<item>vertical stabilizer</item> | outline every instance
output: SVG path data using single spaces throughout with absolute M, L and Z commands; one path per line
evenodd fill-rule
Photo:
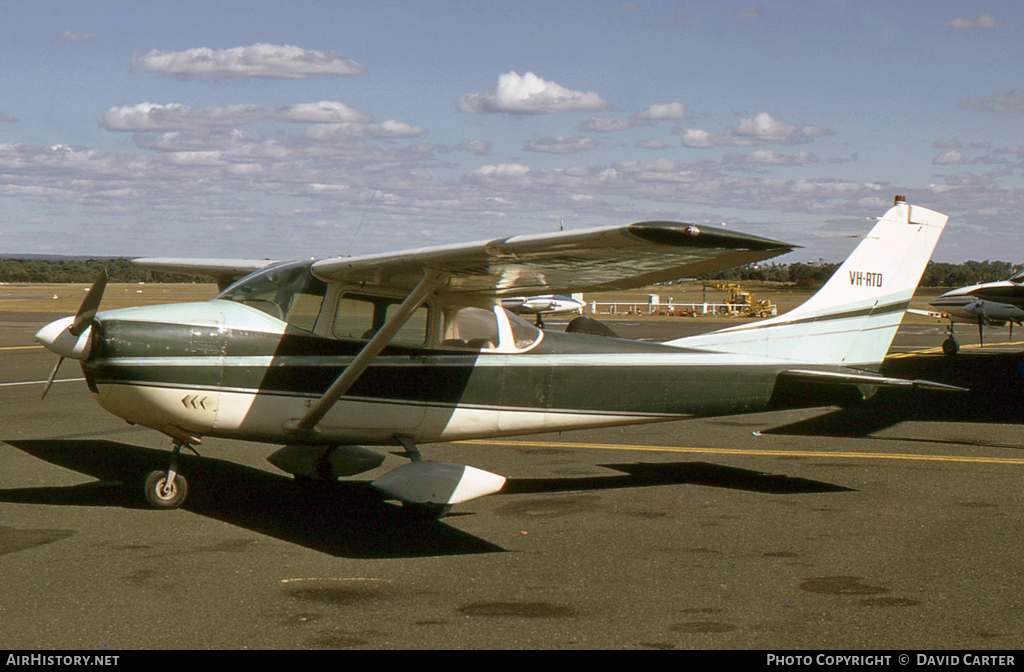
M 775 318 L 669 342 L 674 346 L 782 359 L 807 363 L 876 368 L 885 356 L 948 218 L 940 213 L 907 203 L 898 195 L 894 205 L 878 222 L 819 292 L 794 310 Z

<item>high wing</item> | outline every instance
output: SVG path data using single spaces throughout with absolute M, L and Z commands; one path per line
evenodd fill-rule
M 223 289 L 245 276 L 277 263 L 281 260 L 218 259 L 158 258 L 141 258 L 132 260 L 133 265 L 149 270 L 177 274 L 195 275 L 215 278 L 219 287 Z
M 442 273 L 448 280 L 439 293 L 500 297 L 623 289 L 707 273 L 724 268 L 760 261 L 787 253 L 798 246 L 774 240 L 731 231 L 676 222 L 652 221 L 621 226 L 512 237 L 384 254 L 319 260 L 312 265 L 312 272 L 323 280 L 379 285 L 408 290 L 415 286 L 427 271 Z

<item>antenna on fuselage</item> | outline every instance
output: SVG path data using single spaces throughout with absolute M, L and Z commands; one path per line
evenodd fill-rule
M 351 248 L 354 243 L 356 237 L 363 224 L 363 223 L 374 198 L 379 185 L 379 183 L 375 185 L 359 223 L 353 233 L 349 246 L 349 251 L 346 257 L 351 257 Z

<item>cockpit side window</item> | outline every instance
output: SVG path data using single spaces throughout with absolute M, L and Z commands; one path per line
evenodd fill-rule
M 224 290 L 217 298 L 236 302 L 256 308 L 298 329 L 312 331 L 321 310 L 328 285 L 311 274 L 309 261 L 296 264 L 287 264 L 273 267 L 246 277 Z
M 354 293 L 346 293 L 338 301 L 332 328 L 332 333 L 336 338 L 362 340 L 368 340 L 381 328 L 400 306 L 402 300 L 397 298 Z M 391 340 L 393 342 L 414 345 L 422 345 L 426 343 L 428 328 L 429 306 L 423 305 L 418 308 Z

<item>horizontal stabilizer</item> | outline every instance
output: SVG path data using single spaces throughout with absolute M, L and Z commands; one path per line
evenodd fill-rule
M 507 480 L 502 476 L 468 466 L 442 462 L 420 461 L 397 468 L 369 484 L 387 497 L 412 504 L 453 505 L 498 492 Z
M 812 383 L 863 386 L 910 388 L 956 392 L 968 392 L 966 388 L 930 381 L 917 379 L 913 380 L 889 377 L 874 374 L 815 370 L 788 370 L 779 374 L 788 378 Z

